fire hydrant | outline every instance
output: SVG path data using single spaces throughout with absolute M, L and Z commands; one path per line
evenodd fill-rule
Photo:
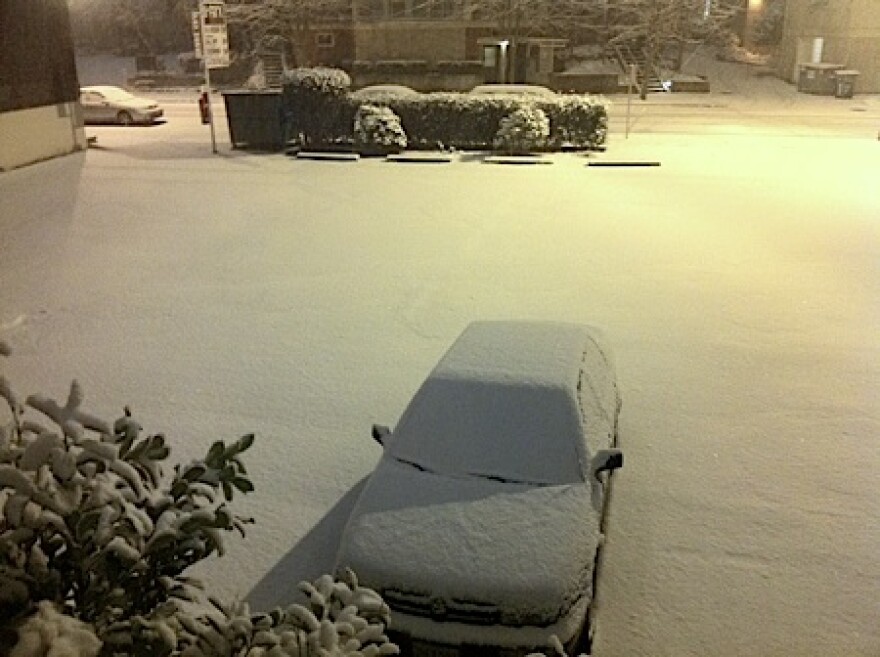
M 201 124 L 209 124 L 211 120 L 210 113 L 210 107 L 208 93 L 207 91 L 201 91 L 198 102 L 201 119 Z

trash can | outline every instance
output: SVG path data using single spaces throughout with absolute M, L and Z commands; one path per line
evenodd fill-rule
M 859 75 L 859 71 L 851 70 L 839 70 L 835 72 L 836 87 L 835 94 L 836 98 L 846 99 L 853 98 L 856 79 Z

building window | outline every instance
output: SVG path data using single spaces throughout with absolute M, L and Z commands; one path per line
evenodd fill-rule
M 330 32 L 320 32 L 315 35 L 315 40 L 317 47 L 322 48 L 333 48 L 335 45 L 335 37 L 334 33 Z

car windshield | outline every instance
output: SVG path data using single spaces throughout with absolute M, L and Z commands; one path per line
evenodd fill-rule
M 404 414 L 390 441 L 388 449 L 391 456 L 421 468 L 444 474 L 477 476 L 528 484 L 569 484 L 583 481 L 581 435 L 576 401 L 563 388 L 494 381 L 431 377 L 423 385 Z

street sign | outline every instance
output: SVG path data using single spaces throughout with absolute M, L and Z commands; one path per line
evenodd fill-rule
M 203 56 L 207 69 L 228 67 L 230 63 L 225 7 L 224 2 L 213 0 L 207 0 L 201 3 L 200 19 L 200 26 Z

